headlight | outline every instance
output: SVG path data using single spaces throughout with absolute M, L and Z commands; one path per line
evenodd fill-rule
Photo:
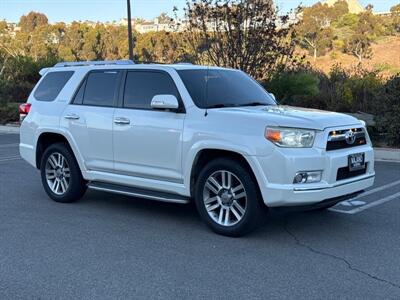
M 292 128 L 267 127 L 265 133 L 266 139 L 281 147 L 292 148 L 308 148 L 312 147 L 314 142 L 315 136 L 315 131 L 313 130 L 302 129 Z

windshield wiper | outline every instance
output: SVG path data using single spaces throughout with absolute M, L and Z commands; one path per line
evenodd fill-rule
M 238 105 L 236 105 L 241 107 L 244 106 L 265 106 L 272 105 L 268 103 L 258 102 L 254 101 L 256 102 L 251 102 L 243 104 Z
M 221 104 L 217 104 L 209 106 L 208 105 L 209 110 L 211 108 L 222 108 L 231 107 L 235 107 L 239 105 L 235 104 L 225 104 L 219 103 Z

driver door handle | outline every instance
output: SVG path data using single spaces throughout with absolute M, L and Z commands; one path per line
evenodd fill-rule
M 130 120 L 127 118 L 121 117 L 117 117 L 114 119 L 114 123 L 118 125 L 128 125 L 130 124 Z
M 68 114 L 64 116 L 65 119 L 70 120 L 78 120 L 80 117 L 78 115 L 74 114 Z

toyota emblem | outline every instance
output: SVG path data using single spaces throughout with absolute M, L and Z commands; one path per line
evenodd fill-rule
M 345 133 L 345 137 L 346 143 L 350 145 L 354 144 L 354 143 L 356 139 L 355 133 L 351 130 L 350 130 Z

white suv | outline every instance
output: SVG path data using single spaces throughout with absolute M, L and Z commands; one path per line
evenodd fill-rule
M 255 227 L 263 212 L 263 207 L 304 206 L 314 209 L 326 208 L 371 186 L 374 181 L 374 157 L 369 136 L 362 122 L 350 116 L 337 113 L 276 105 L 274 97 L 243 72 L 237 70 L 186 64 L 166 65 L 141 65 L 129 61 L 62 63 L 41 71 L 42 78 L 32 92 L 27 103 L 19 108 L 25 116 L 21 126 L 20 155 L 40 171 L 44 189 L 51 198 L 58 202 L 72 202 L 82 197 L 87 188 L 169 202 L 186 203 L 193 199 L 202 218 L 216 233 L 232 236 L 243 235 Z

